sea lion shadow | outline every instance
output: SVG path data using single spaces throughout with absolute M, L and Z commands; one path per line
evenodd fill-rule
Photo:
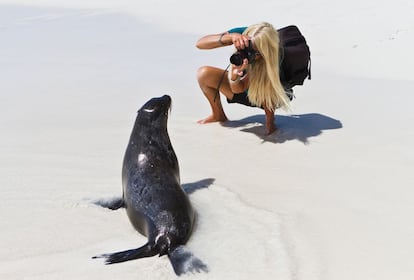
M 256 135 L 264 141 L 262 142 L 283 143 L 292 140 L 298 140 L 305 144 L 309 144 L 309 138 L 321 135 L 324 130 L 338 129 L 344 127 L 340 121 L 325 115 L 317 113 L 308 113 L 310 114 L 292 115 L 279 115 L 275 118 L 278 130 L 270 135 L 266 135 L 264 126 L 265 124 L 265 115 L 256 115 L 234 121 L 228 121 L 222 124 L 223 126 L 232 128 L 243 127 L 251 123 L 262 124 L 241 129 L 240 131 L 252 133 Z
M 215 179 L 213 178 L 206 178 L 208 179 L 204 179 L 191 183 L 186 183 L 181 185 L 184 191 L 189 195 L 193 193 L 198 190 L 202 189 L 207 188 L 214 183 Z

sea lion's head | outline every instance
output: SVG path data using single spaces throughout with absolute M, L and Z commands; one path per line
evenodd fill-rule
M 152 98 L 141 107 L 138 111 L 137 121 L 141 124 L 147 124 L 153 126 L 166 126 L 168 118 L 168 115 L 171 104 L 171 98 L 169 95 L 165 95 L 157 98 Z

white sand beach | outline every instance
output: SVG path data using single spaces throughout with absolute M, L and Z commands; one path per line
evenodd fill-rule
M 349 1 L 230 1 L 125 1 L 0 0 L 0 198 L 0 279 L 177 279 L 167 257 L 154 257 L 106 266 L 102 260 L 90 259 L 94 255 L 140 247 L 147 240 L 133 229 L 124 210 L 112 211 L 93 205 L 91 200 L 121 195 L 121 176 L 122 160 L 137 111 L 149 98 L 169 94 L 174 100 L 167 128 L 180 165 L 182 184 L 209 185 L 191 194 L 190 199 L 198 215 L 197 225 L 187 245 L 192 252 L 209 266 L 209 273 L 184 275 L 181 279 L 376 280 L 414 280 L 414 146 L 414 81 L 412 68 L 414 64 L 414 5 L 412 1 L 398 0 L 388 3 Z M 278 111 L 275 118 L 280 131 L 265 137 L 263 110 L 223 102 L 229 121 L 223 124 L 200 125 L 195 122 L 210 114 L 210 108 L 196 81 L 196 70 L 201 65 L 227 66 L 232 47 L 206 51 L 196 50 L 195 43 L 201 36 L 267 20 L 278 27 L 294 24 L 300 27 L 310 46 L 312 58 L 312 80 L 297 88 L 290 112 Z

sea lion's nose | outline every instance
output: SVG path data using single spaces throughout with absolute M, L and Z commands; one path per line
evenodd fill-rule
M 171 102 L 171 97 L 168 95 L 166 94 L 161 97 L 163 99 L 170 100 Z

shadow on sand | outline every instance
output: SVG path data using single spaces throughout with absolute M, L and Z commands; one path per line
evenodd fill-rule
M 207 178 L 207 179 L 200 180 L 192 183 L 185 183 L 181 185 L 185 192 L 190 195 L 191 194 L 198 190 L 202 189 L 207 188 L 214 183 L 215 179 L 211 178 Z
M 221 124 L 225 127 L 229 127 L 233 128 L 244 127 L 240 131 L 252 133 L 256 135 L 265 142 L 281 143 L 292 140 L 298 140 L 305 144 L 309 143 L 309 138 L 322 134 L 323 130 L 337 129 L 342 128 L 342 124 L 340 121 L 324 115 L 316 113 L 311 113 L 307 114 L 286 116 L 282 115 L 278 115 L 275 117 L 278 130 L 274 133 L 270 135 L 265 134 L 265 115 L 255 115 L 243 119 L 232 121 L 228 121 Z M 262 124 L 260 125 L 249 126 L 249 124 Z

